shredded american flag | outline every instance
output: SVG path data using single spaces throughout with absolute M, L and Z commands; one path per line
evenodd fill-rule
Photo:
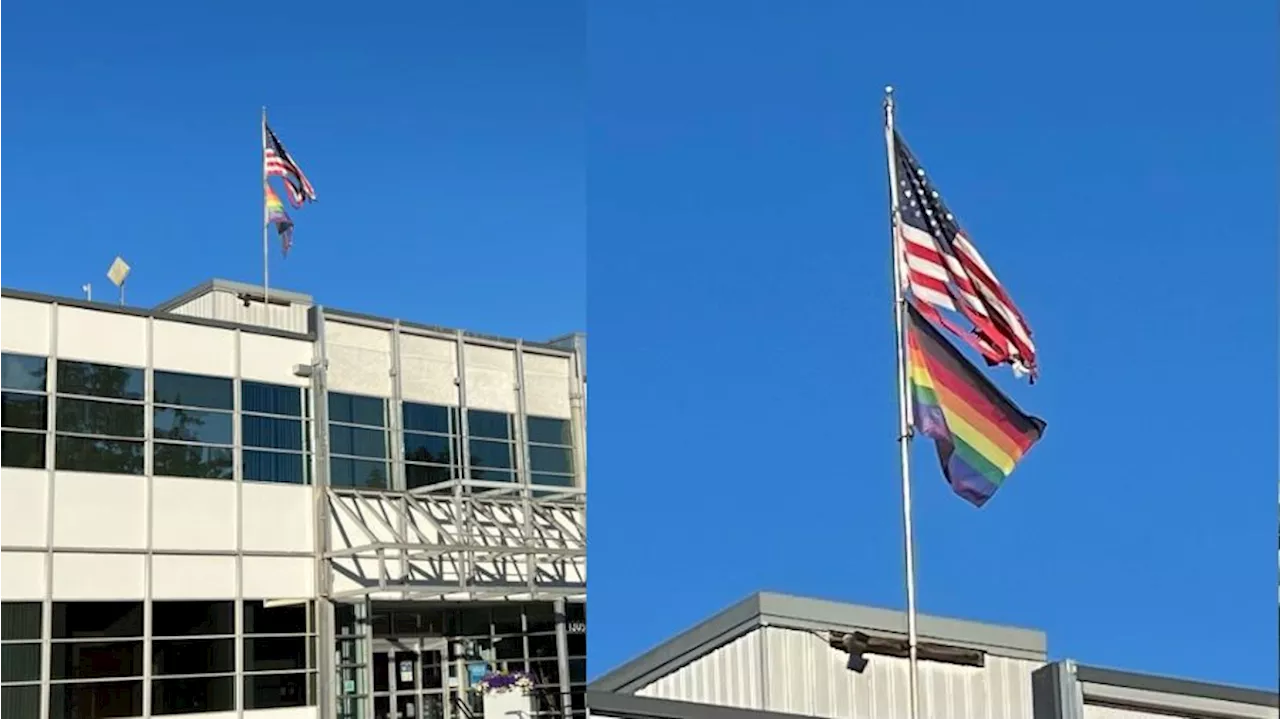
M 277 176 L 283 179 L 291 204 L 295 207 L 300 207 L 306 202 L 313 202 L 317 199 L 314 188 L 271 129 L 264 124 L 266 143 L 264 153 L 265 175 L 270 176 Z
M 1029 374 L 1033 382 L 1037 372 L 1036 354 L 1031 331 L 1023 316 L 943 202 L 901 137 L 895 133 L 894 139 L 899 199 L 899 220 L 896 230 L 906 276 L 899 278 L 913 297 L 915 306 L 929 319 L 963 338 L 978 350 L 989 364 L 1010 364 L 1017 374 Z M 938 311 L 958 312 L 970 321 L 974 328 L 967 332 Z

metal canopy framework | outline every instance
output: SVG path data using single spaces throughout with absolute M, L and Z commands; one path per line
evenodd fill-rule
M 334 601 L 355 601 L 365 598 L 401 600 L 519 600 L 582 599 L 586 594 L 585 503 L 579 497 L 566 500 L 573 492 L 559 492 L 553 497 L 511 496 L 501 493 L 464 493 L 460 484 L 451 495 L 327 488 L 326 499 L 330 540 L 324 555 L 327 597 Z

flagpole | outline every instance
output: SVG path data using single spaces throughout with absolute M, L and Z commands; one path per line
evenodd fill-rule
M 263 188 L 262 208 L 262 247 L 263 269 L 264 306 L 265 318 L 269 321 L 269 234 L 268 229 L 269 219 L 268 210 L 265 200 L 265 189 L 267 182 L 266 159 L 267 139 L 266 135 L 267 121 L 266 107 L 263 105 L 261 120 L 261 158 L 260 162 Z
M 905 346 L 905 317 L 906 303 L 904 288 L 907 271 L 898 233 L 900 213 L 895 134 L 893 87 L 886 86 L 884 100 L 886 144 L 891 205 L 891 229 L 894 278 L 894 311 L 896 334 L 899 428 L 898 437 L 902 500 L 907 606 L 907 626 L 909 658 L 910 719 L 920 719 L 917 612 L 909 452 L 913 422 Z

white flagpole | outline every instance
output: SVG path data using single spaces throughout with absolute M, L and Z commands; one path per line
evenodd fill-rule
M 267 140 L 267 118 L 266 107 L 262 106 L 261 135 L 262 149 L 260 162 L 263 188 L 260 192 L 260 201 L 262 205 L 262 238 L 263 272 L 264 306 L 265 317 L 269 320 L 269 233 L 268 229 L 269 217 L 265 199 L 265 189 L 267 182 L 266 160 Z
M 887 152 L 891 205 L 891 228 L 894 277 L 894 307 L 896 334 L 898 393 L 899 403 L 899 432 L 898 436 L 902 499 L 907 606 L 907 627 L 909 654 L 910 719 L 920 719 L 918 656 L 917 611 L 909 452 L 913 421 L 905 347 L 905 320 L 906 302 L 904 291 L 907 272 L 898 229 L 900 217 L 894 114 L 893 87 L 885 87 L 885 139 Z

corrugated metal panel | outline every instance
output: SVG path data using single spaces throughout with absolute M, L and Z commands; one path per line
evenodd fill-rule
M 271 305 L 266 309 L 261 302 L 252 302 L 248 306 L 233 292 L 214 290 L 169 309 L 172 313 L 241 324 L 267 327 L 301 333 L 308 332 L 308 304 Z
M 1155 713 L 1132 709 L 1110 707 L 1106 706 L 1086 705 L 1084 709 L 1084 719 L 1195 719 L 1197 718 L 1184 714 Z
M 857 719 L 906 719 L 909 715 L 908 661 L 900 658 L 873 656 L 863 674 L 846 669 L 847 655 L 829 646 L 825 637 L 808 631 L 769 627 L 762 630 L 766 634 L 764 652 L 770 678 L 765 709 L 823 717 L 851 717 Z M 1032 715 L 1031 673 L 1043 663 L 988 655 L 982 668 L 927 662 L 920 663 L 922 713 L 932 719 L 1026 719 Z
M 741 637 L 635 692 L 640 696 L 710 704 L 748 709 L 762 709 L 761 669 L 762 663 L 760 631 L 755 631 Z

